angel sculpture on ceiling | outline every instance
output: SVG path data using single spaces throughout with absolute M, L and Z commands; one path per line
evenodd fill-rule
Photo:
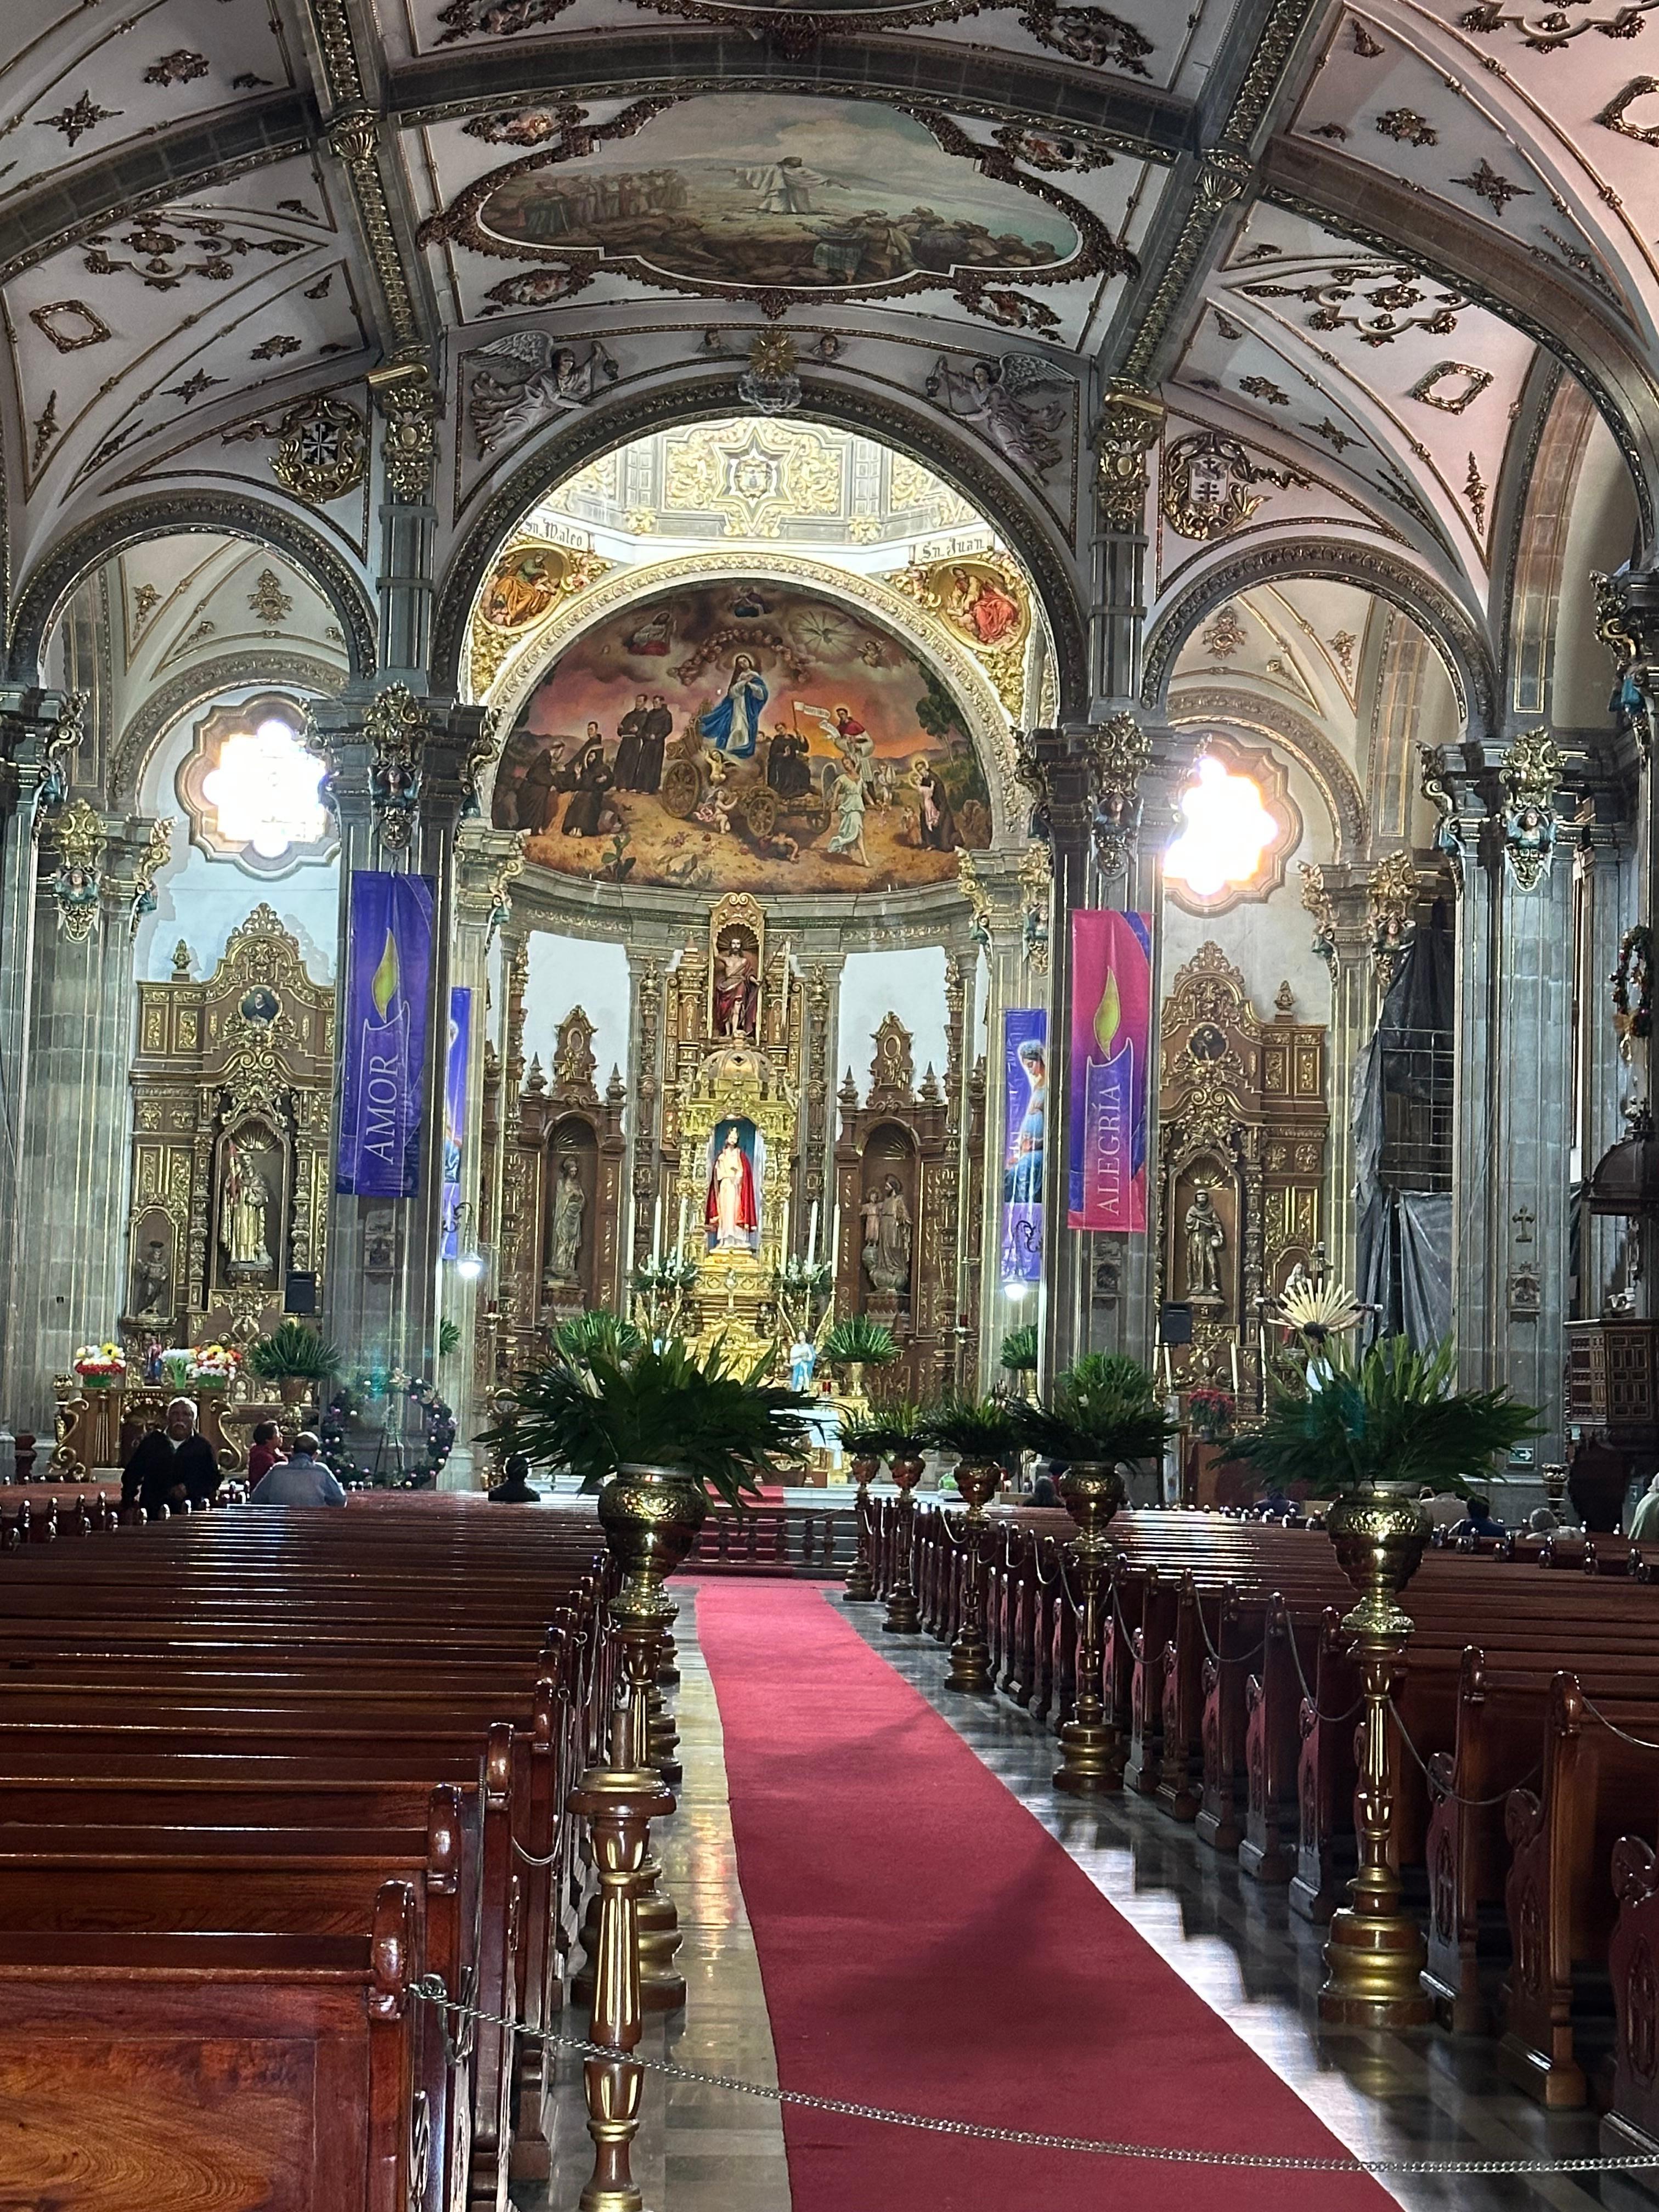
M 480 357 L 490 365 L 476 368 L 470 381 L 471 418 L 478 457 L 483 458 L 497 447 L 526 438 L 562 413 L 586 405 L 605 382 L 617 380 L 618 366 L 599 343 L 592 344 L 583 359 L 569 346 L 556 346 L 543 331 L 527 330 L 507 334 L 480 349 Z
M 1061 380 L 1036 356 L 1011 353 L 994 362 L 981 359 L 966 371 L 954 368 L 941 356 L 923 386 L 927 396 L 958 420 L 972 425 L 1019 472 L 1042 483 L 1062 454 L 1054 434 L 1063 426 L 1068 412 L 1064 397 L 1037 398 L 1038 392 L 1062 393 Z

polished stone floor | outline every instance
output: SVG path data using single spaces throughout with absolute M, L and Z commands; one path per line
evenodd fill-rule
M 1596 2153 L 1594 2118 L 1546 2115 L 1497 2075 L 1490 2042 L 1428 2033 L 1373 2037 L 1319 2031 L 1314 1999 L 1322 1972 L 1320 1932 L 1289 1914 L 1283 1890 L 1263 1890 L 1139 1798 L 1111 1798 L 1095 1805 L 1057 1797 L 1048 1787 L 1054 1740 L 1004 1700 L 967 1699 L 945 1692 L 945 1653 L 930 1640 L 884 1638 L 878 1607 L 848 1609 L 859 1631 L 934 1705 L 1155 1949 L 1296 2092 L 1355 2155 L 1407 2160 L 1570 2157 Z M 695 1602 L 684 1592 L 679 1633 L 683 1685 L 677 1697 L 685 1775 L 679 1814 L 662 1828 L 659 1848 L 679 1909 L 690 1996 L 684 2016 L 648 2027 L 647 2049 L 685 2065 L 773 2083 L 776 2075 L 756 1954 L 736 1876 L 715 1698 L 695 1644 Z M 647 2076 L 635 2169 L 651 2212 L 789 2212 L 790 2197 L 777 2109 L 763 2102 Z M 1653 2200 L 1593 2179 L 1387 2175 L 1383 2184 L 1409 2212 L 1583 2212 Z M 546 2195 L 517 2193 L 521 2212 L 573 2212 L 592 2165 L 575 2063 L 565 2062 L 556 2169 Z M 1286 2207 L 1318 2206 L 1317 2179 L 1285 2177 Z M 1194 2202 L 1209 2197 L 1196 2171 Z

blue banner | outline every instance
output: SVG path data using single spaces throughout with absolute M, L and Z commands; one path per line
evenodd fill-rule
M 416 1194 L 420 1180 L 423 1074 L 432 977 L 434 881 L 427 876 L 361 870 L 351 879 L 348 988 L 342 1041 L 342 1112 L 336 1191 L 362 1197 L 406 1198 Z
M 1003 1283 L 1037 1283 L 1041 1279 L 1047 1099 L 1047 1013 L 1042 1009 L 1011 1009 L 1005 1011 L 1005 1140 L 1000 1275 Z
M 441 1256 L 450 1260 L 459 1256 L 456 1215 L 460 1200 L 467 1099 L 472 994 L 469 987 L 451 987 L 444 1116 Z

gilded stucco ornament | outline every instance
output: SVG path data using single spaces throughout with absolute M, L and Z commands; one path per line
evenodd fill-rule
M 1410 851 L 1402 849 L 1379 860 L 1368 881 L 1368 907 L 1374 965 L 1379 989 L 1385 997 L 1398 975 L 1407 947 L 1414 935 L 1417 883 L 1415 866 Z
M 1134 715 L 1125 711 L 1112 714 L 1102 726 L 1090 732 L 1087 748 L 1095 811 L 1091 828 L 1097 862 L 1103 876 L 1110 880 L 1126 872 L 1132 853 L 1138 819 L 1137 789 L 1139 777 L 1151 761 L 1151 743 Z
M 1149 480 L 1147 456 L 1162 433 L 1165 412 L 1161 400 L 1140 386 L 1115 379 L 1109 382 L 1093 439 L 1097 454 L 1096 495 L 1101 518 L 1106 528 L 1125 535 L 1144 531 Z
M 382 452 L 387 487 L 396 499 L 420 503 L 429 496 L 437 451 L 436 422 L 437 395 L 426 360 L 406 358 L 370 373 L 369 381 L 386 427 Z
M 364 715 L 364 734 L 373 749 L 371 802 L 377 833 L 385 848 L 393 851 L 405 849 L 411 842 L 419 791 L 421 757 L 428 727 L 427 708 L 405 685 L 392 683 L 378 691 Z
M 51 818 L 50 835 L 58 856 L 58 866 L 47 881 L 63 934 L 72 942 L 83 943 L 90 937 L 99 910 L 103 881 L 99 865 L 106 835 L 101 818 L 86 801 L 77 799 Z
M 958 851 L 958 883 L 969 908 L 969 939 L 976 947 L 989 953 L 993 943 L 991 901 L 978 872 L 974 855 L 964 847 Z
M 1035 841 L 1028 846 L 1020 864 L 1022 948 L 1026 960 L 1035 974 L 1047 974 L 1049 964 L 1049 940 L 1053 870 L 1051 848 L 1045 841 Z
M 349 495 L 361 485 L 368 471 L 368 431 L 362 416 L 346 403 L 331 398 L 319 398 L 301 403 L 282 419 L 270 465 L 273 476 L 283 488 L 313 505 L 324 505 Z
M 1302 863 L 1301 904 L 1312 918 L 1315 927 L 1313 950 L 1334 972 L 1337 956 L 1336 935 L 1337 916 L 1332 896 L 1325 883 L 1323 871 L 1317 864 Z
M 1159 500 L 1166 520 L 1181 536 L 1201 543 L 1224 537 L 1251 518 L 1265 501 L 1266 493 L 1251 495 L 1251 488 L 1260 484 L 1281 489 L 1306 484 L 1307 477 L 1293 469 L 1277 470 L 1255 461 L 1239 441 L 1214 431 L 1202 431 L 1177 439 L 1164 449 Z
M 798 374 L 799 355 L 794 340 L 787 332 L 774 330 L 757 332 L 750 348 L 749 366 L 738 380 L 738 391 L 744 404 L 764 414 L 773 416 L 795 411 L 801 403 L 802 389 Z
M 1502 833 L 1506 860 L 1517 886 L 1523 890 L 1532 890 L 1547 872 L 1559 832 L 1554 804 L 1564 764 L 1559 750 L 1547 730 L 1539 729 L 1521 733 L 1514 739 L 1499 772 L 1506 802 Z
M 1449 781 L 1450 769 L 1444 748 L 1434 746 L 1419 747 L 1421 771 L 1419 788 L 1437 815 L 1434 845 L 1446 858 L 1460 888 L 1462 883 L 1467 846 L 1462 819 Z
M 163 817 L 152 823 L 144 850 L 137 857 L 134 866 L 135 886 L 130 917 L 131 932 L 135 935 L 144 915 L 156 911 L 155 884 L 161 870 L 171 857 L 171 842 L 174 817 Z

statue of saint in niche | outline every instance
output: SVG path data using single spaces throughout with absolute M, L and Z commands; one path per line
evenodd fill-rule
M 755 1037 L 758 1011 L 759 994 L 757 952 L 751 933 L 734 928 L 724 933 L 716 951 L 714 992 L 714 1027 L 717 1036 L 733 1039 Z
M 757 1243 L 758 1215 L 753 1167 L 739 1132 L 744 1124 L 728 1122 L 714 1153 L 705 1206 L 705 1226 L 714 1250 L 754 1250 Z
M 162 1322 L 172 1318 L 173 1310 L 171 1260 L 164 1240 L 154 1237 L 147 1239 L 134 1267 L 133 1312 L 136 1319 Z
M 580 1182 L 580 1164 L 574 1157 L 566 1156 L 560 1164 L 552 1200 L 549 1278 L 568 1283 L 576 1280 L 587 1196 Z
M 221 1243 L 233 1273 L 267 1273 L 275 1266 L 269 1247 L 267 1219 L 275 1196 L 257 1152 L 248 1145 L 232 1145 L 222 1196 Z
M 1224 1227 L 1215 1211 L 1208 1185 L 1200 1185 L 1184 1218 L 1187 1297 L 1190 1303 L 1218 1306 L 1223 1302 L 1220 1286 L 1220 1256 L 1225 1243 Z
M 867 1275 L 877 1291 L 897 1297 L 908 1292 L 911 1280 L 912 1223 L 902 1188 L 896 1176 L 887 1175 L 879 1191 L 868 1191 L 863 1201 L 864 1243 L 862 1257 Z

